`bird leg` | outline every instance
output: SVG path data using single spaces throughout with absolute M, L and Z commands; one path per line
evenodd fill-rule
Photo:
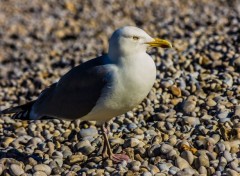
M 106 126 L 107 126 L 107 124 L 103 124 L 102 126 L 102 130 L 104 139 L 103 151 L 102 156 L 103 154 L 103 158 L 109 158 L 115 162 L 118 163 L 124 161 L 124 160 L 128 162 L 129 161 L 129 157 L 127 155 L 123 154 L 114 154 L 112 151 L 110 144 L 108 140 L 108 136 L 109 132 Z
M 102 151 L 103 158 L 108 158 L 109 157 L 109 153 L 108 148 L 110 148 L 110 145 L 108 140 L 108 136 L 109 132 L 107 128 L 106 129 L 105 124 L 102 125 L 102 130 L 104 139 L 103 146 L 103 153 Z

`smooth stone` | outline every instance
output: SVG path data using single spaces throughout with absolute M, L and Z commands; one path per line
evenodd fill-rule
M 53 159 L 58 158 L 63 158 L 63 156 L 62 152 L 56 151 L 55 150 L 52 154 L 52 158 L 55 158 Z
M 9 168 L 10 173 L 14 176 L 19 176 L 25 173 L 24 172 L 24 171 L 21 166 L 20 166 L 16 164 L 11 164 Z
M 237 159 L 235 159 L 230 163 L 229 167 L 234 170 L 240 173 L 240 169 L 239 162 Z
M 223 153 L 224 158 L 228 161 L 226 162 L 231 162 L 233 159 L 230 152 L 228 151 L 226 149 Z
M 177 137 L 174 135 L 170 136 L 170 137 L 168 141 L 171 145 L 172 146 L 176 145 L 177 141 Z
M 143 130 L 139 128 L 136 128 L 134 131 L 134 132 L 136 135 L 140 135 L 144 134 Z
M 167 171 L 168 173 L 169 169 L 173 166 L 171 163 L 162 163 L 158 165 L 159 168 L 161 172 Z
M 131 139 L 127 139 L 124 144 L 124 148 L 131 147 L 136 147 L 140 142 L 138 139 L 134 138 L 129 138 Z
M 207 175 L 207 171 L 206 167 L 202 166 L 198 169 L 198 170 L 200 174 L 204 174 Z
M 76 172 L 80 171 L 80 170 L 84 172 L 84 171 L 88 172 L 86 171 L 89 169 L 85 168 L 80 169 L 82 168 L 78 165 L 72 165 L 70 169 L 72 171 Z
M 186 173 L 188 172 L 182 171 L 177 172 L 174 176 L 193 176 L 193 175 Z
M 169 80 L 162 80 L 161 82 L 161 86 L 165 87 L 163 88 L 168 88 L 172 86 L 174 84 L 173 80 L 167 79 Z
M 160 151 L 162 154 L 166 154 L 173 150 L 173 146 L 169 145 L 164 143 L 164 145 L 163 143 L 160 147 Z
M 120 138 L 112 138 L 108 141 L 113 145 L 120 144 L 124 144 L 125 140 L 124 142 L 124 139 Z
M 217 104 L 214 100 L 210 99 L 208 99 L 206 103 L 209 107 L 212 107 L 217 105 Z
M 152 146 L 148 148 L 147 153 L 148 151 L 148 156 L 151 157 L 155 157 L 160 155 L 161 154 L 160 151 L 160 145 L 158 144 L 153 144 Z
M 65 159 L 70 156 L 72 155 L 72 153 L 70 149 L 69 150 L 67 149 L 65 150 L 64 150 L 62 154 L 63 154 L 63 158 Z
M 34 172 L 33 176 L 49 176 L 43 171 L 37 171 L 35 172 Z
M 131 123 L 127 125 L 127 127 L 129 130 L 133 130 L 137 128 L 138 127 L 135 123 Z
M 187 161 L 189 161 L 187 162 L 191 165 L 192 164 L 194 160 L 194 156 L 191 151 L 184 151 L 181 153 L 181 157 Z
M 77 173 L 73 171 L 70 171 L 66 173 L 66 176 L 77 176 Z
M 139 171 L 140 169 L 141 163 L 138 161 L 133 161 L 129 164 L 131 165 L 130 169 L 135 172 Z
M 219 160 L 215 159 L 217 160 L 212 160 L 210 161 L 210 165 L 215 168 L 217 168 L 219 164 Z
M 151 171 L 152 175 L 154 175 L 159 172 L 160 172 L 159 168 L 156 166 L 151 164 L 148 166 L 150 173 Z
M 144 172 L 140 175 L 143 176 L 152 176 L 151 172 L 145 171 L 147 172 Z
M 37 165 L 38 164 L 36 160 L 35 159 L 30 157 L 28 160 L 29 160 L 29 164 L 32 166 Z
M 220 119 L 224 119 L 228 117 L 229 111 L 224 111 L 220 113 L 216 116 Z
M 111 167 L 105 167 L 105 170 L 108 172 L 113 173 L 111 172 L 115 171 L 115 169 Z
M 59 174 L 63 173 L 64 169 L 61 167 L 63 166 L 59 167 L 61 166 L 57 167 L 54 167 L 52 170 L 52 175 L 61 175 Z
M 199 118 L 195 117 L 185 116 L 183 118 L 184 122 L 188 125 L 188 124 L 192 126 L 195 126 L 200 124 L 200 122 Z
M 183 102 L 183 107 L 182 108 L 185 113 L 188 114 L 194 111 L 196 107 L 196 102 L 192 100 L 187 100 Z
M 195 163 L 196 168 L 200 168 L 202 166 L 209 167 L 210 165 L 208 156 L 206 154 L 202 154 L 196 158 Z
M 157 173 L 153 176 L 168 176 L 168 174 L 164 173 Z
M 29 143 L 35 146 L 38 146 L 36 145 L 43 142 L 41 138 L 37 137 L 34 137 L 30 139 Z
M 228 176 L 239 176 L 239 172 L 236 171 L 228 168 L 226 172 Z
M 216 176 L 221 176 L 221 174 L 222 176 L 221 171 L 217 170 L 215 173 Z
M 37 164 L 39 165 L 35 165 L 33 169 L 36 171 L 40 171 L 44 172 L 48 175 L 50 175 L 52 171 L 52 170 L 48 165 L 44 164 Z
M 226 148 L 224 143 L 220 142 L 216 144 L 217 153 L 224 152 Z
M 184 168 L 183 171 L 187 174 L 192 175 L 196 174 L 196 171 L 190 167 L 188 168 Z
M 152 136 L 156 136 L 157 134 L 155 130 L 149 129 L 151 130 L 148 130 L 144 132 L 146 136 L 147 135 Z
M 92 136 L 90 137 L 94 137 L 98 136 L 98 132 L 96 128 L 91 127 L 86 129 L 81 129 L 79 133 L 82 138 Z
M 234 112 L 234 116 L 240 116 L 240 105 L 236 105 L 238 106 L 235 106 Z
M 171 160 L 175 158 L 177 158 L 175 157 L 179 155 L 177 151 L 173 149 L 174 150 L 172 150 L 168 153 L 167 154 L 167 158 Z
M 229 118 L 220 118 L 219 121 L 221 123 L 230 122 L 232 120 Z
M 211 137 L 214 141 L 216 145 L 217 141 L 218 143 L 221 138 L 219 134 L 213 134 Z
M 82 141 L 76 144 L 75 146 L 78 152 L 80 152 L 85 155 L 89 155 L 91 153 L 95 150 L 95 147 L 92 145 L 91 144 L 88 140 L 83 140 L 85 141 Z
M 207 167 L 208 175 L 213 175 L 216 171 L 214 167 L 209 167 L 208 169 Z
M 26 173 L 27 172 L 29 171 L 32 170 L 33 166 L 29 165 L 31 164 L 26 164 L 24 169 Z
M 219 161 L 218 170 L 222 171 L 225 170 L 225 166 L 227 165 L 227 161 L 223 156 L 221 157 L 220 157 Z
M 104 161 L 103 164 L 104 167 L 112 167 L 113 165 L 113 161 L 109 159 L 108 159 Z
M 57 158 L 53 160 L 57 163 L 57 165 L 60 167 L 62 167 L 63 163 L 63 159 L 61 158 Z
M 177 168 L 178 167 L 180 170 L 184 170 L 183 169 L 191 167 L 188 162 L 184 159 L 178 156 L 175 160 L 175 164 Z
M 173 175 L 174 175 L 181 170 L 177 167 L 173 166 L 169 168 L 169 173 Z
M 2 164 L 0 164 L 0 175 L 2 175 L 4 169 L 4 165 Z
M 52 155 L 52 154 L 55 150 L 55 144 L 54 143 L 49 141 L 47 144 L 47 145 L 49 149 L 48 153 L 50 154 L 48 155 Z
M 79 155 L 71 155 L 69 158 L 69 162 L 70 164 L 74 164 L 80 162 L 84 160 L 84 156 L 81 154 L 77 154 Z

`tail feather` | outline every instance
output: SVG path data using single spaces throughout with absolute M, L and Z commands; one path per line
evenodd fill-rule
M 0 111 L 0 115 L 3 114 L 13 114 L 12 118 L 14 119 L 29 120 L 30 120 L 30 113 L 32 106 L 35 102 L 36 101 L 32 101 L 23 105 L 18 106 L 6 109 L 2 111 Z

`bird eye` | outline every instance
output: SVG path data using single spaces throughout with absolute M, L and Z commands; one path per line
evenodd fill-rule
M 135 36 L 131 37 L 134 39 L 132 40 L 139 40 L 139 37 Z

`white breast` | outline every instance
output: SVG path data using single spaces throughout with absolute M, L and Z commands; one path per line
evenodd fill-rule
M 116 116 L 123 114 L 137 106 L 147 95 L 151 89 L 154 83 L 156 76 L 156 68 L 154 63 L 151 57 L 147 54 L 143 55 L 136 55 L 135 60 L 129 60 L 125 58 L 126 62 L 117 65 L 116 69 L 113 73 L 111 81 L 105 88 L 101 96 L 96 105 L 91 112 L 82 118 L 81 119 L 96 121 L 100 124 L 105 122 Z

